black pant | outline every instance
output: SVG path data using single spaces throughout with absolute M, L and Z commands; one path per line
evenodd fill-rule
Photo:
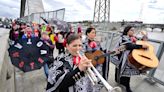
M 124 85 L 126 88 L 126 89 L 130 89 L 130 77 L 120 77 L 120 84 Z
M 119 65 L 119 70 L 117 67 L 115 70 L 115 80 L 116 82 L 121 84 L 125 86 L 127 88 L 125 89 L 130 89 L 130 77 L 121 76 L 120 78 L 120 71 L 121 67 Z
M 102 69 L 103 73 L 103 77 L 105 80 L 109 80 L 108 79 L 109 72 L 108 74 L 109 71 L 109 59 L 110 61 L 109 57 L 107 61 L 107 58 L 105 58 L 105 61 L 104 61 Z

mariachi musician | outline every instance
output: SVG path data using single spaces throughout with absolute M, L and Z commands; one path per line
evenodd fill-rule
M 126 46 L 126 50 L 117 55 L 120 63 L 119 64 L 117 68 L 116 66 L 115 79 L 116 82 L 121 84 L 126 87 L 126 92 L 132 92 L 131 88 L 130 87 L 130 77 L 133 75 L 138 75 L 142 72 L 141 71 L 137 69 L 132 67 L 128 62 L 128 56 L 133 49 L 141 49 L 141 48 L 145 49 L 148 47 L 145 45 L 139 45 L 135 44 L 136 38 L 132 35 L 134 35 L 134 27 L 130 26 L 129 26 L 125 27 L 125 28 L 121 37 L 121 38 L 118 43 L 118 46 L 124 45 Z
M 90 27 L 88 28 L 87 29 L 85 34 L 86 36 L 85 42 L 84 40 L 83 45 L 83 49 L 85 53 L 93 53 L 98 50 L 102 51 L 102 52 L 106 52 L 104 51 L 103 51 L 102 46 L 101 48 L 100 42 L 96 41 L 95 42 L 96 32 L 95 28 L 91 27 Z M 108 76 L 108 72 L 109 62 L 105 62 L 104 60 L 104 63 L 100 64 L 97 63 L 95 67 L 104 78 L 105 79 L 107 80 Z M 92 89 L 91 88 L 91 92 L 93 91 L 92 90 L 95 90 L 97 91 L 95 92 L 100 92 L 101 87 L 102 89 L 102 84 L 99 84 L 99 83 L 93 87 L 93 89 Z M 90 86 L 92 88 L 92 87 L 94 85 L 87 85 Z
M 72 34 L 67 38 L 66 49 L 67 49 L 65 53 L 62 53 L 57 56 L 54 61 L 52 66 L 49 71 L 47 87 L 46 91 L 49 92 L 92 92 L 87 89 L 90 88 L 86 85 L 88 85 L 85 79 L 84 72 L 87 68 L 91 67 L 91 60 L 90 60 L 85 57 L 80 57 L 78 53 L 76 53 L 82 50 L 82 43 L 81 39 L 78 35 L 74 34 Z

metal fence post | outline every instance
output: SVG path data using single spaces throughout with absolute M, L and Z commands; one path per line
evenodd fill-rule
M 152 70 L 151 70 L 148 75 L 148 78 L 146 78 L 146 82 L 147 81 L 152 84 L 155 84 L 156 82 L 157 80 L 158 82 L 159 83 L 163 85 L 164 83 L 159 80 L 155 78 L 154 79 L 154 75 L 155 73 L 157 68 L 156 68 Z M 158 50 L 156 56 L 157 56 L 159 60 L 159 62 L 161 58 L 164 50 L 164 42 L 161 42 Z

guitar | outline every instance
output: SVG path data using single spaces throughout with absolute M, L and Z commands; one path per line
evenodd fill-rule
M 136 44 L 143 45 L 147 45 L 148 47 L 149 48 L 145 50 L 143 49 L 134 49 L 130 55 L 129 53 L 128 59 L 129 63 L 135 66 L 137 69 L 142 70 L 148 70 L 154 68 L 156 68 L 158 66 L 159 62 L 159 61 L 154 52 L 154 48 L 151 44 L 146 41 L 137 41 Z
M 92 60 L 92 64 L 95 66 L 98 64 L 103 64 L 105 61 L 105 57 L 110 55 L 111 56 L 117 55 L 118 54 L 122 51 L 126 50 L 126 49 L 125 45 L 123 45 L 121 46 L 115 50 L 111 52 L 105 53 L 103 51 L 99 50 L 97 50 L 93 52 L 86 52 L 85 55 L 87 58 Z

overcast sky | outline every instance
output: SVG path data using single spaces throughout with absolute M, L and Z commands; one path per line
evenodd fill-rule
M 113 21 L 117 21 L 126 20 L 130 21 L 141 20 L 146 23 L 164 23 L 164 0 L 110 0 L 111 2 L 110 20 Z M 59 9 L 64 8 L 66 9 L 65 16 L 65 20 L 68 21 L 72 21 L 89 20 L 93 20 L 94 5 L 94 1 L 96 0 L 42 0 L 43 2 L 45 11 L 50 11 Z M 0 0 L 0 16 L 13 17 L 19 17 L 20 7 L 20 0 Z

